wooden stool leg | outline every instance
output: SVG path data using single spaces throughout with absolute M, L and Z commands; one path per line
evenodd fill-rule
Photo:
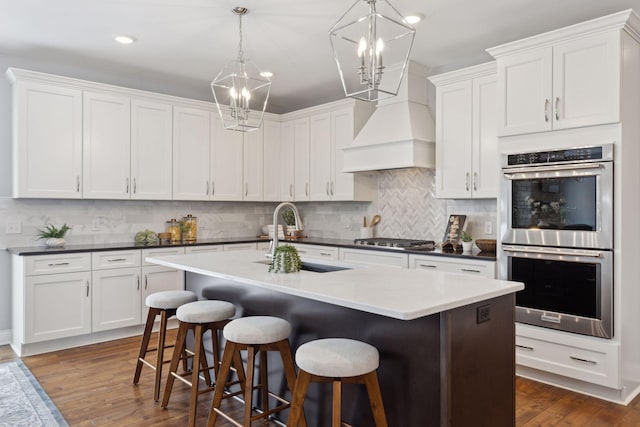
M 374 371 L 364 375 L 364 379 L 373 413 L 376 427 L 387 427 L 387 422 L 382 399 L 378 380 L 376 371 Z
M 133 384 L 138 384 L 143 364 L 144 363 L 140 360 L 145 358 L 148 347 L 152 330 L 156 315 L 159 314 L 160 310 L 155 308 L 149 308 L 149 310 L 145 327 L 141 342 L 140 348 L 135 371 L 134 375 Z
M 161 405 L 161 407 L 166 407 L 168 404 L 173 385 L 175 380 L 173 373 L 176 373 L 180 360 L 183 358 L 186 341 L 186 337 L 189 327 L 186 323 L 180 322 L 179 328 L 173 353 L 170 366 L 170 370 L 167 377 L 167 381 Z
M 244 427 L 251 427 L 251 416 L 252 404 L 253 386 L 255 367 L 255 347 L 250 345 L 249 345 L 247 349 L 247 366 L 245 387 L 244 394 Z
M 341 427 L 341 380 L 333 380 L 333 394 L 332 423 L 332 427 Z
M 223 354 L 222 362 L 220 368 L 216 381 L 219 386 L 215 388 L 214 395 L 207 424 L 208 427 L 214 427 L 217 417 L 217 413 L 215 409 L 219 409 L 220 407 L 224 389 L 224 384 L 226 384 L 226 379 L 229 375 L 232 361 L 239 357 L 236 343 L 231 342 L 227 342 Z M 240 372 L 239 367 L 243 367 L 241 363 L 235 368 Z
M 260 367 L 259 365 L 260 372 L 261 395 L 260 397 L 262 410 L 266 412 L 269 410 L 269 399 L 268 376 L 268 372 L 267 351 L 260 351 Z
M 233 365 L 236 369 L 236 374 L 238 378 L 239 385 L 241 389 L 243 396 L 245 392 L 246 381 L 246 377 L 243 362 L 239 351 L 234 351 L 233 358 Z
M 204 350 L 202 342 L 203 334 L 203 324 L 196 324 L 194 331 L 195 340 L 194 347 L 194 354 L 192 374 L 191 385 L 190 407 L 189 414 L 189 421 L 188 423 L 189 427 L 193 427 L 195 424 L 195 419 L 197 407 L 197 400 L 199 384 L 199 371 L 204 362 L 201 357 L 204 355 Z
M 219 349 L 218 328 L 215 326 L 210 329 L 211 331 L 212 346 L 213 360 L 213 366 L 214 376 L 213 375 L 214 382 L 217 377 L 219 372 L 219 362 L 220 364 L 219 355 Z M 208 385 L 212 386 L 215 384 L 212 382 Z
M 164 355 L 164 350 L 166 334 L 167 320 L 167 311 L 162 309 L 161 313 L 161 321 L 158 339 L 157 351 L 156 366 L 155 378 L 154 393 L 154 400 L 158 402 L 160 395 L 160 387 L 162 375 L 162 371 Z
M 303 406 L 306 395 L 311 379 L 311 375 L 305 371 L 300 370 L 292 393 L 292 400 L 291 407 L 287 423 L 287 427 L 298 427 L 302 415 L 303 417 Z
M 278 343 L 278 348 L 282 359 L 284 371 L 288 386 L 293 397 L 294 389 L 297 385 L 296 375 L 294 362 L 289 340 L 283 340 Z M 302 405 L 300 408 L 301 414 L 299 418 L 299 424 L 303 427 L 307 427 L 306 419 Z

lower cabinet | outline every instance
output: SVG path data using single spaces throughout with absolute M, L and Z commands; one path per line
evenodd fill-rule
M 481 276 L 486 278 L 495 279 L 495 261 L 488 261 L 468 259 L 452 260 L 442 257 L 409 254 L 409 268 L 433 270 L 456 273 Z
M 408 257 L 406 253 L 397 252 L 389 252 L 363 249 L 340 248 L 340 260 L 349 263 L 363 264 L 380 265 L 402 268 L 408 268 Z
M 145 323 L 148 313 L 148 308 L 145 303 L 147 296 L 153 293 L 170 290 L 182 290 L 185 288 L 184 283 L 184 271 L 160 266 L 142 266 L 141 305 L 141 323 Z
M 307 257 L 311 258 L 315 258 L 333 260 L 339 260 L 339 248 L 337 247 L 304 244 L 296 243 L 291 244 L 297 248 L 299 255 L 303 258 Z
M 93 293 L 91 310 L 92 314 L 92 331 L 95 332 L 141 324 L 140 267 L 125 268 L 100 270 L 92 272 Z

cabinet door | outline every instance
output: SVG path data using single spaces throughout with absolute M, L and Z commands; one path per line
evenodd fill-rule
M 503 136 L 520 134 L 551 130 L 552 122 L 552 47 L 506 56 L 498 59 L 497 64 L 498 86 L 498 135 Z
M 263 164 L 264 160 L 263 155 L 263 141 L 264 121 L 263 126 L 259 129 L 244 134 L 244 151 L 243 155 L 244 161 L 243 169 L 244 173 L 244 179 L 243 200 L 250 201 L 263 201 Z
M 473 79 L 472 128 L 472 189 L 474 198 L 497 198 L 499 193 L 499 164 L 498 143 L 496 131 L 496 106 L 497 92 L 496 75 Z
M 294 199 L 297 201 L 306 201 L 310 200 L 310 190 L 309 186 L 310 176 L 310 172 L 309 168 L 310 162 L 310 122 L 308 117 L 295 120 L 294 125 L 294 172 L 295 176 L 294 183 Z
M 141 288 L 140 268 L 136 267 L 129 268 L 97 270 L 92 272 L 93 293 L 92 300 L 92 331 L 96 332 L 140 324 L 141 306 L 140 302 Z
M 210 151 L 210 134 L 209 111 L 175 106 L 173 110 L 173 200 L 208 200 L 210 191 L 209 173 Z
M 30 343 L 87 334 L 91 332 L 91 297 L 90 290 L 91 272 L 80 272 L 76 273 L 55 274 L 25 277 L 25 343 Z
M 130 98 L 125 96 L 101 93 L 84 92 L 83 105 L 83 197 L 98 199 L 129 199 L 131 186 L 130 177 Z
M 436 191 L 437 197 L 450 198 L 467 198 L 471 196 L 471 148 L 472 134 L 471 118 L 472 110 L 472 82 L 468 80 L 458 83 L 454 83 L 436 88 Z
M 272 201 L 289 200 L 281 198 L 281 175 L 285 175 L 280 170 L 288 166 L 293 172 L 292 160 L 289 165 L 285 165 L 283 157 L 283 145 L 281 141 L 282 134 L 281 130 L 282 126 L 280 122 L 265 120 L 263 122 L 263 185 L 263 201 Z M 291 179 L 291 191 L 293 184 Z
M 210 163 L 212 168 L 211 175 L 211 200 L 242 200 L 243 196 L 243 133 L 236 131 L 225 129 L 222 124 L 219 117 L 212 112 L 211 123 L 212 128 L 211 133 L 214 136 L 211 143 L 212 151 L 212 155 Z
M 74 199 L 81 198 L 82 153 L 82 91 L 45 84 L 18 81 L 14 90 L 14 156 L 13 197 L 29 197 Z
M 315 258 L 333 260 L 339 260 L 339 248 L 335 247 L 315 245 L 306 244 L 292 243 L 293 246 L 297 248 L 300 257 L 305 258 Z
M 296 159 L 295 154 L 295 121 L 282 122 L 281 153 L 280 158 L 282 163 L 280 170 L 280 181 L 279 185 L 280 191 L 280 196 L 278 200 L 287 201 L 293 201 L 296 193 L 295 171 L 296 167 L 295 163 Z
M 314 201 L 330 200 L 331 174 L 331 113 L 324 113 L 311 116 L 310 121 L 309 158 L 314 160 L 309 162 L 309 177 L 310 199 Z
M 160 266 L 155 266 L 151 267 L 142 267 L 142 277 L 143 285 L 141 303 L 141 322 L 145 321 L 148 315 L 148 308 L 145 303 L 147 296 L 153 293 L 170 290 L 184 290 L 184 271 Z
M 340 260 L 348 263 L 363 264 L 380 265 L 401 268 L 408 268 L 408 254 L 404 253 L 387 252 L 371 250 L 365 250 L 346 248 L 339 248 Z
M 331 133 L 332 147 L 331 154 L 332 158 L 331 162 L 332 166 L 330 191 L 332 200 L 354 200 L 354 183 L 355 177 L 353 173 L 343 173 L 344 161 L 343 148 L 352 144 L 354 136 L 354 112 L 352 107 L 331 112 Z
M 160 200 L 172 200 L 172 105 L 163 103 L 132 99 L 131 104 L 131 176 L 132 182 L 131 199 Z
M 553 49 L 553 81 L 554 103 L 553 125 L 554 129 L 561 129 L 617 122 L 620 120 L 619 112 L 620 74 L 620 42 L 619 31 L 609 32 L 556 45 Z

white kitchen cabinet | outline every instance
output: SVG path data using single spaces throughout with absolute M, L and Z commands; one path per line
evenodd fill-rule
M 303 118 L 297 119 L 293 122 L 294 138 L 294 160 L 293 164 L 294 170 L 294 201 L 306 201 L 310 200 L 310 120 L 308 116 Z
M 243 184 L 244 186 L 242 199 L 246 201 L 264 201 L 264 195 L 263 186 L 264 174 L 264 136 L 266 121 L 263 121 L 263 126 L 259 129 L 249 132 L 243 133 Z
M 22 78 L 21 70 L 8 69 L 7 74 L 13 83 L 13 122 L 14 126 L 13 139 L 13 197 L 56 198 L 77 199 L 82 197 L 82 90 L 57 85 L 34 82 Z
M 111 269 L 97 270 L 92 271 L 92 278 L 93 290 L 91 311 L 92 315 L 92 332 L 96 332 L 141 324 L 141 307 L 140 300 L 141 274 L 140 267 Z
M 94 199 L 129 199 L 131 190 L 130 167 L 131 119 L 130 106 L 130 97 L 112 93 L 93 92 L 85 91 L 83 95 L 83 197 Z
M 498 135 L 505 136 L 618 122 L 620 118 L 620 30 L 614 30 L 576 37 L 569 33 L 563 41 L 563 32 L 557 32 L 556 38 L 550 42 L 548 35 L 539 36 L 539 42 L 532 38 L 487 50 L 497 59 L 498 93 Z
M 279 198 L 276 200 L 287 201 L 294 201 L 296 196 L 295 187 L 297 185 L 295 172 L 296 168 L 295 164 L 296 158 L 295 152 L 296 142 L 296 131 L 295 120 L 291 120 L 282 122 L 280 154 L 280 159 L 281 163 L 279 173 Z
M 185 247 L 185 254 L 197 253 L 201 253 L 222 252 L 223 250 L 223 245 L 201 245 L 203 246 L 199 246 Z
M 256 250 L 257 247 L 255 242 L 248 242 L 246 243 L 224 244 L 222 249 L 226 252 L 228 251 L 243 250 Z
M 340 260 L 349 263 L 360 264 L 381 265 L 400 268 L 408 268 L 408 254 L 400 251 L 396 252 L 392 252 L 372 250 L 347 248 L 339 248 Z
M 316 201 L 331 200 L 331 187 L 333 183 L 332 172 L 331 113 L 326 112 L 310 116 L 309 158 L 312 159 L 309 163 L 309 196 L 310 200 Z
M 211 144 L 211 158 L 210 162 L 211 168 L 211 200 L 242 200 L 244 191 L 243 186 L 243 132 L 236 131 L 225 129 L 217 113 L 212 112 L 210 117 L 212 139 Z
M 210 184 L 210 112 L 206 110 L 179 106 L 174 106 L 173 111 L 173 200 L 209 200 Z
M 172 162 L 173 130 L 172 105 L 168 103 L 132 98 L 131 104 L 131 199 L 148 200 L 172 200 Z
M 495 63 L 489 63 L 432 77 L 430 79 L 436 86 L 436 195 L 441 198 L 496 198 L 498 194 L 498 156 L 496 126 L 496 86 Z
M 330 246 L 316 245 L 296 243 L 288 243 L 297 248 L 299 254 L 301 258 L 314 258 L 332 260 L 340 260 L 339 252 L 339 248 Z
M 282 129 L 283 125 L 278 121 L 265 119 L 263 122 L 263 175 L 262 179 L 263 187 L 263 201 L 275 201 L 292 200 L 293 194 L 293 161 L 292 157 L 287 163 L 284 150 L 285 145 L 282 140 Z M 285 174 L 283 168 L 291 172 L 290 177 L 283 185 L 281 181 L 285 179 Z M 285 191 L 280 190 L 285 186 Z M 292 149 L 289 154 L 293 155 Z
M 155 265 L 157 266 L 143 266 L 141 270 L 142 276 L 140 303 L 141 314 L 140 318 L 141 324 L 146 321 L 148 314 L 148 308 L 145 303 L 148 295 L 157 292 L 173 290 L 184 290 L 185 286 L 184 281 L 184 271 L 173 269 Z
M 495 262 L 486 260 L 478 260 L 463 258 L 457 259 L 450 257 L 438 257 L 436 256 L 409 254 L 409 268 L 456 273 L 478 276 L 493 279 L 496 277 L 495 272 Z

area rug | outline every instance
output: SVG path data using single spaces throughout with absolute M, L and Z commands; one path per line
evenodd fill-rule
M 0 364 L 0 427 L 56 427 L 60 426 L 68 427 L 68 425 L 56 407 L 26 366 L 19 360 Z

